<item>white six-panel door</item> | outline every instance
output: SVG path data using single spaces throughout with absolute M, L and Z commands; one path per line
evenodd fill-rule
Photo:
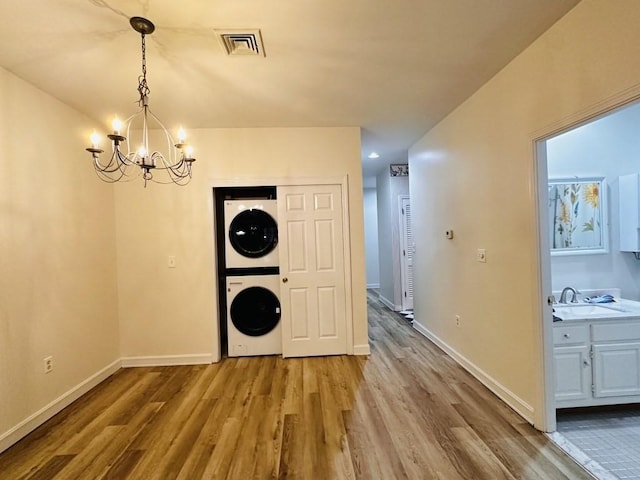
M 347 341 L 342 204 L 341 185 L 278 186 L 278 211 L 282 315 L 283 357 L 331 355 L 347 353 Z

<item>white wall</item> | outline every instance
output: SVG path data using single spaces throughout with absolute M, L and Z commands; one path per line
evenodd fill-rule
M 400 234 L 399 195 L 409 195 L 409 177 L 389 177 L 389 169 L 383 169 L 376 178 L 378 205 L 378 235 L 379 257 L 380 283 L 379 295 L 382 302 L 390 308 L 397 311 L 402 310 L 402 296 L 400 250 Z
M 185 188 L 152 184 L 145 189 L 139 182 L 115 185 L 118 264 L 119 311 L 122 353 L 127 363 L 155 363 L 178 358 L 205 362 L 219 357 L 219 322 L 215 264 L 213 187 L 232 184 L 253 184 L 252 179 L 266 179 L 265 184 L 278 185 L 279 179 L 330 178 L 348 178 L 349 226 L 347 230 L 351 247 L 351 289 L 353 300 L 353 340 L 356 353 L 368 353 L 362 183 L 359 128 L 282 128 L 206 129 L 190 131 L 190 140 L 196 148 L 193 180 Z M 167 269 L 167 257 L 176 256 L 176 268 Z
M 367 288 L 378 288 L 380 285 L 379 262 L 378 233 L 377 196 L 377 190 L 374 188 L 364 188 L 363 194 L 364 206 L 365 247 L 366 259 L 366 278 Z
M 640 42 L 640 2 L 633 0 L 584 0 L 412 147 L 409 156 L 414 235 L 418 240 L 414 260 L 415 326 L 438 342 L 524 416 L 540 426 L 544 425 L 543 339 L 541 325 L 547 292 L 541 290 L 534 139 L 563 126 L 572 118 L 591 114 L 605 102 L 610 104 L 632 96 L 639 90 L 640 64 L 637 60 L 637 46 Z M 486 248 L 487 263 L 476 262 L 477 248 Z M 447 240 L 443 233 L 449 227 L 456 231 L 455 239 Z M 461 315 L 461 325 L 456 327 L 455 314 Z
M 549 178 L 597 177 L 606 177 L 610 251 L 606 254 L 558 256 L 551 257 L 553 291 L 561 290 L 566 286 L 572 286 L 579 289 L 594 289 L 610 287 L 621 287 L 623 297 L 640 301 L 640 262 L 630 253 L 619 252 L 619 201 L 618 176 L 640 172 L 640 104 L 635 104 L 598 120 L 551 139 L 547 143 L 547 157 Z
M 379 297 L 389 308 L 396 309 L 394 294 L 392 252 L 391 224 L 390 187 L 390 178 L 387 171 L 383 170 L 377 175 L 376 182 L 377 189 L 378 239 L 380 285 L 379 290 Z
M 112 187 L 97 180 L 91 164 L 91 158 L 84 148 L 89 131 L 84 129 L 89 120 L 0 67 L 0 152 L 0 272 L 0 450 L 5 448 L 52 412 L 60 402 L 72 400 L 75 387 L 112 368 L 119 358 L 116 282 L 115 225 Z M 43 358 L 53 356 L 54 371 L 44 374 Z

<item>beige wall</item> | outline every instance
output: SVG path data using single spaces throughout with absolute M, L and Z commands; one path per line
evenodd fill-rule
M 368 343 L 367 337 L 362 185 L 360 155 L 360 129 L 349 128 L 205 129 L 190 132 L 190 141 L 197 147 L 194 179 L 185 188 L 150 184 L 145 190 L 139 182 L 115 186 L 116 197 L 118 256 L 118 278 L 123 355 L 144 364 L 144 357 L 198 355 L 203 362 L 208 357 L 217 358 L 219 344 L 212 187 L 233 184 L 251 184 L 251 179 L 265 179 L 267 184 L 276 184 L 282 179 L 290 181 L 307 178 L 347 177 L 350 211 L 349 225 L 354 319 L 354 346 L 364 348 Z M 168 255 L 175 255 L 177 267 L 173 269 L 166 268 Z
M 414 265 L 416 324 L 445 343 L 481 375 L 496 383 L 510 400 L 515 401 L 520 411 L 540 424 L 542 407 L 540 318 L 543 293 L 539 289 L 535 165 L 533 140 L 539 132 L 598 109 L 598 103 L 611 104 L 613 97 L 628 89 L 637 87 L 640 76 L 637 47 L 640 43 L 640 3 L 635 0 L 583 0 L 580 4 L 474 95 L 416 143 L 410 151 L 410 178 L 415 236 L 417 244 Z M 487 264 L 475 262 L 476 248 L 486 248 Z M 451 227 L 455 232 L 455 239 L 447 240 L 443 232 Z M 461 327 L 455 327 L 455 314 L 461 315 Z
M 82 147 L 86 118 L 4 70 L 0 69 L 0 247 L 0 448 L 10 430 L 79 384 L 119 359 L 116 282 L 114 212 L 112 188 L 98 181 L 90 165 L 90 156 Z M 43 358 L 52 355 L 55 369 L 46 375 L 43 371 Z

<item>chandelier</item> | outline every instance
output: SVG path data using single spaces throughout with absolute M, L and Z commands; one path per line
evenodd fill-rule
M 106 136 L 112 142 L 112 151 L 107 164 L 100 162 L 100 154 L 105 152 L 98 147 L 100 140 L 99 134 L 94 131 L 91 136 L 91 147 L 85 149 L 92 155 L 95 170 L 101 180 L 111 183 L 130 180 L 142 176 L 145 188 L 149 180 L 157 183 L 185 185 L 191 180 L 192 165 L 195 160 L 192 155 L 192 148 L 185 142 L 186 134 L 182 127 L 178 130 L 176 142 L 162 123 L 149 109 L 149 97 L 150 91 L 147 80 L 145 35 L 151 34 L 155 29 L 153 22 L 141 17 L 131 17 L 130 23 L 134 30 L 141 33 L 142 73 L 139 77 L 138 94 L 140 110 L 122 122 L 116 116 L 112 123 L 112 132 Z M 166 142 L 166 155 L 159 151 L 150 149 L 149 129 L 158 130 L 161 139 L 158 143 Z M 140 135 L 139 142 L 130 142 L 132 132 Z M 136 145 L 137 149 L 131 150 L 130 144 Z

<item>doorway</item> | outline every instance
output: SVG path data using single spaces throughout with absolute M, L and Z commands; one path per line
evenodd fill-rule
M 640 121 L 640 103 L 632 103 L 616 107 L 538 140 L 537 147 L 540 246 L 542 292 L 549 296 L 548 301 L 559 300 L 560 292 L 567 286 L 579 291 L 579 299 L 610 292 L 621 298 L 640 302 L 640 262 L 630 253 L 621 251 L 621 227 L 627 220 L 620 212 L 620 178 L 640 172 L 640 143 L 637 139 L 637 126 Z M 582 407 L 578 413 L 596 419 L 606 410 L 619 408 L 606 405 L 607 401 L 599 396 L 598 381 L 596 374 L 597 351 L 584 344 L 558 345 L 558 330 L 581 326 L 577 324 L 554 322 L 551 308 L 545 308 L 542 316 L 544 337 L 545 381 L 547 421 L 547 431 L 557 431 L 551 437 L 574 448 L 564 435 L 570 433 L 571 424 L 564 408 Z M 597 184 L 601 202 L 590 202 L 604 209 L 600 217 L 602 232 L 594 231 L 589 221 L 580 221 L 569 227 L 579 235 L 588 234 L 588 241 L 567 239 L 567 226 L 579 217 L 577 211 L 589 203 L 589 188 Z M 558 207 L 559 196 L 558 183 L 569 190 L 565 206 Z M 577 438 L 587 438 L 591 428 L 585 419 L 581 419 L 581 435 Z M 614 399 L 611 404 L 634 403 L 638 400 L 630 397 Z M 625 416 L 621 411 L 619 418 L 609 411 L 607 416 L 620 424 Z M 591 324 L 584 324 L 584 333 L 588 336 L 592 330 Z M 567 374 L 574 365 L 578 378 Z M 582 452 L 568 451 L 574 458 L 579 458 Z M 586 407 L 600 404 L 598 412 Z M 608 470 L 616 469 L 615 463 L 609 463 Z M 597 232 L 602 238 L 593 244 Z M 597 463 L 586 457 L 589 462 L 597 467 Z M 567 222 L 558 221 L 562 214 Z M 593 431 L 595 437 L 601 435 Z

